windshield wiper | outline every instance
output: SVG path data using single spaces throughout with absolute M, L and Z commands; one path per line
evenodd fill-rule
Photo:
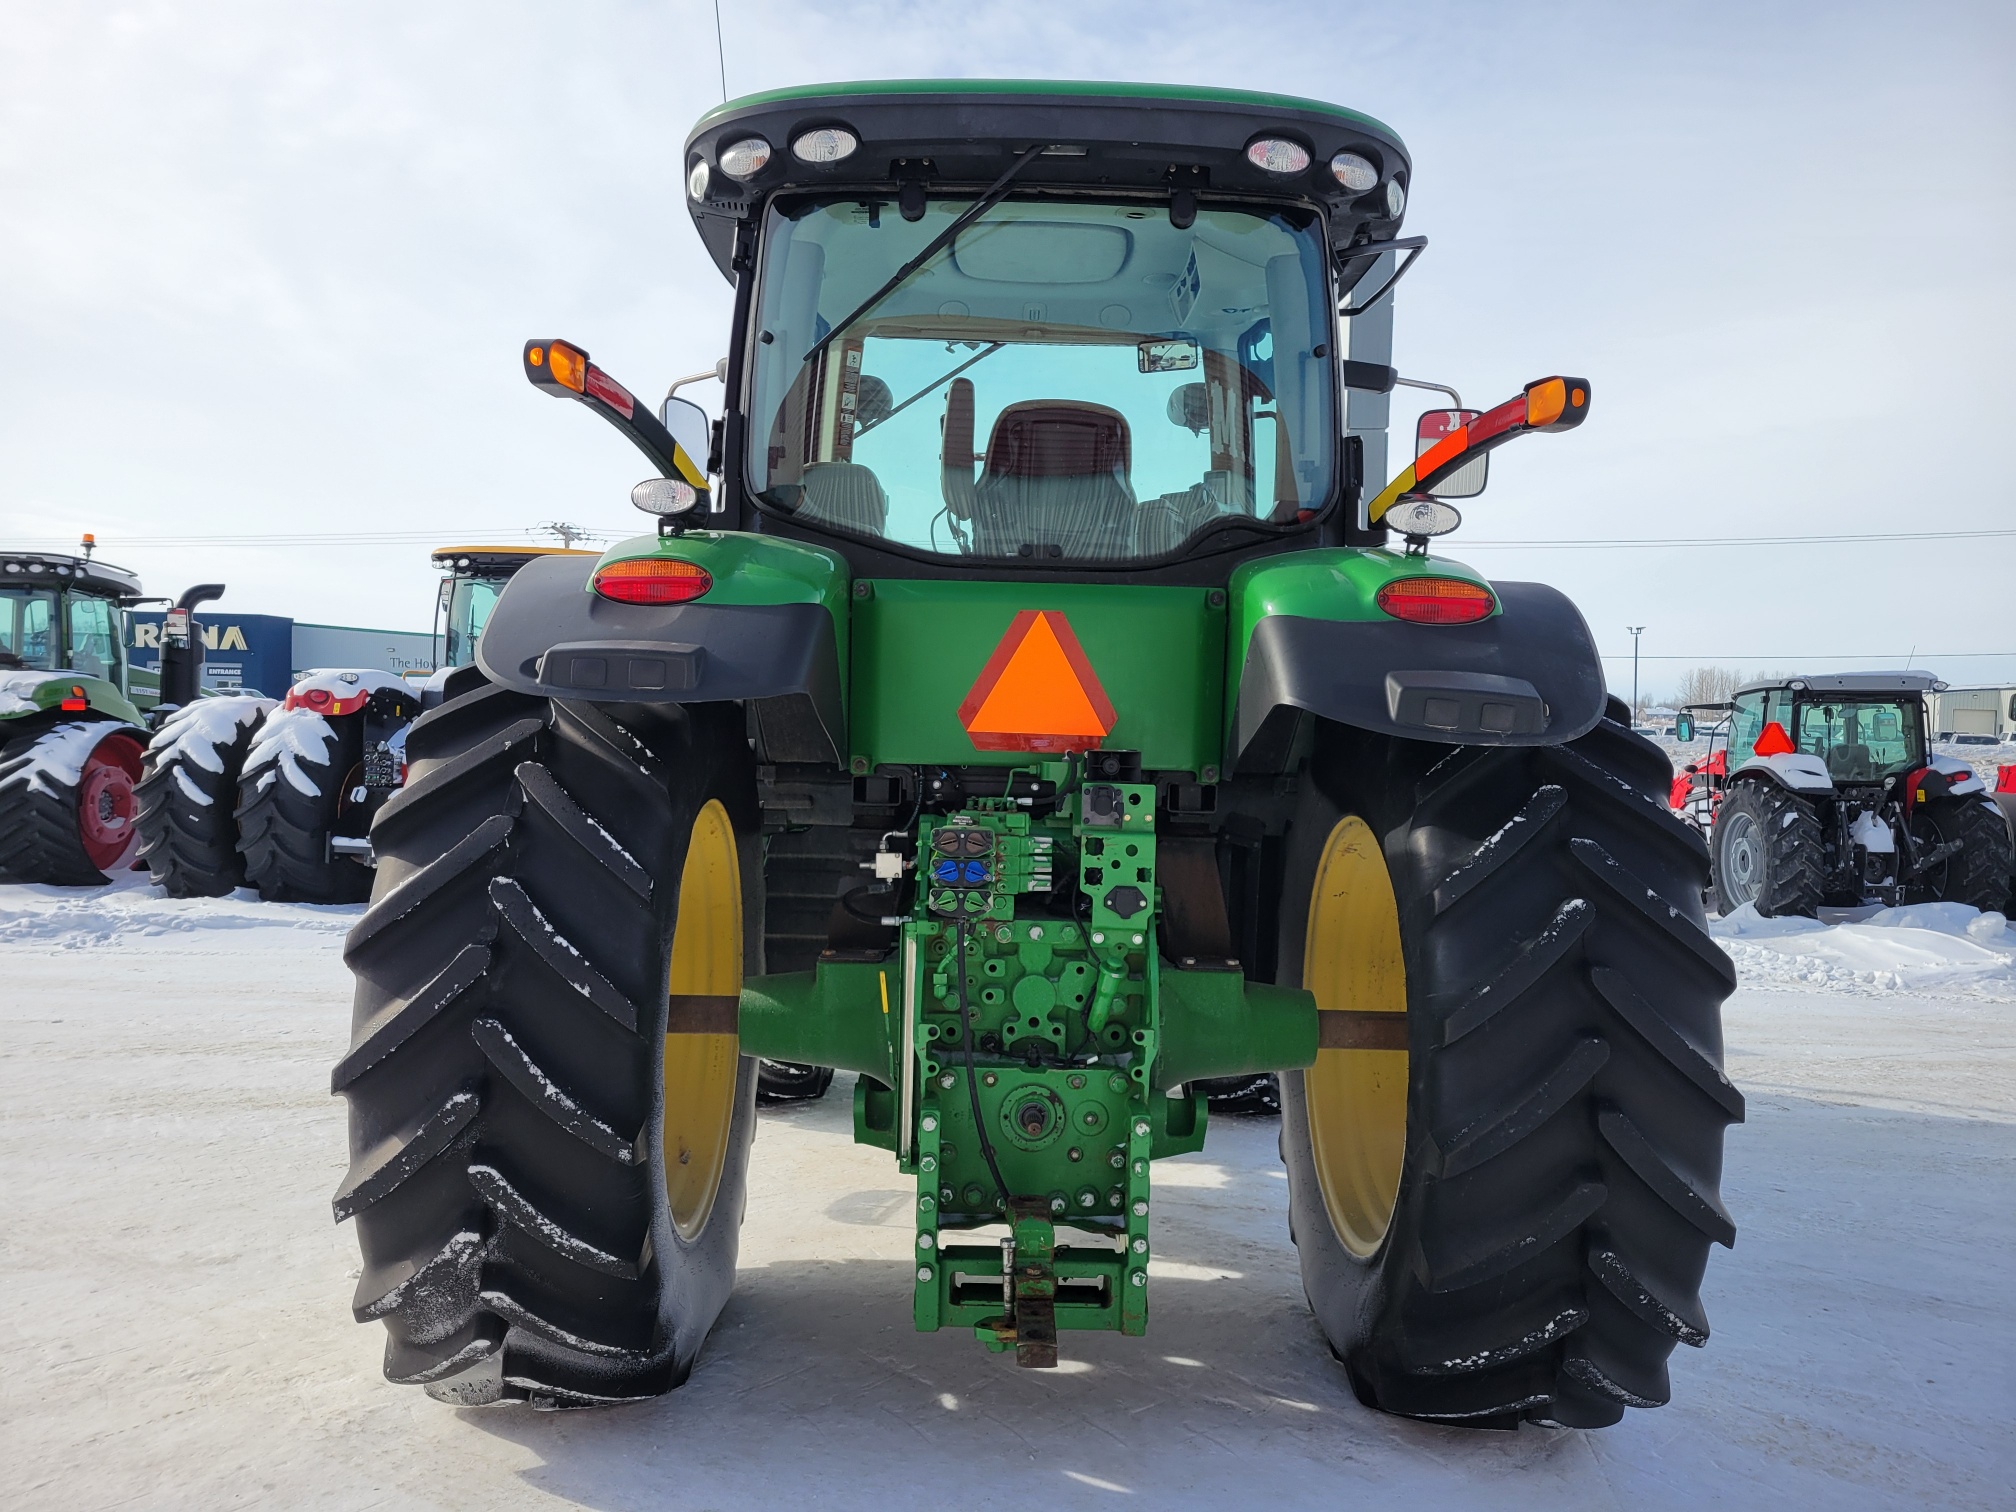
M 871 422 L 859 425 L 855 433 L 857 438 L 889 420 L 932 392 L 1003 348 L 1006 342 L 993 342 L 975 355 L 948 371 L 891 408 L 887 414 Z
M 930 241 L 866 299 L 809 348 L 802 361 L 808 363 L 955 239 L 957 235 L 1003 199 L 1019 174 L 1045 150 L 1042 143 L 1029 148 L 966 210 Z

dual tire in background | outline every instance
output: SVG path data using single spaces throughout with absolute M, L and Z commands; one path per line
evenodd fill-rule
M 174 897 L 222 896 L 247 885 L 269 900 L 333 904 L 365 901 L 373 881 L 369 864 L 333 850 L 331 840 L 343 832 L 349 782 L 359 766 L 362 743 L 361 716 L 326 717 L 308 708 L 279 708 L 269 699 L 240 697 L 203 700 L 170 714 L 148 748 L 144 775 L 138 785 L 140 855 L 157 885 Z
M 0 882 L 98 887 L 132 866 L 141 844 L 136 822 L 140 803 L 136 791 L 142 779 L 146 731 L 124 722 L 106 719 L 66 721 L 0 745 Z

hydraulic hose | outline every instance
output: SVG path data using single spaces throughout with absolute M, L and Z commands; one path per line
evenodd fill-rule
M 1010 1200 L 1009 1189 L 1001 1173 L 992 1144 L 987 1132 L 980 1102 L 973 1049 L 975 1029 L 970 1006 L 966 976 L 966 962 L 969 922 L 962 917 L 955 921 L 955 978 L 962 1021 L 962 1044 L 969 1094 L 976 1130 L 984 1160 L 999 1191 L 1004 1215 L 1008 1212 Z

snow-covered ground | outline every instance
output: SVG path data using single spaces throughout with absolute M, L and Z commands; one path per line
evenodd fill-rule
M 1746 981 L 1728 1009 L 1729 1069 L 1749 1097 L 1749 1123 L 1731 1129 L 1724 1195 L 1741 1228 L 1734 1251 L 1714 1253 L 1705 1293 L 1715 1337 L 1673 1358 L 1674 1403 L 1601 1432 L 1474 1433 L 1403 1422 L 1361 1410 L 1315 1334 L 1299 1293 L 1271 1120 L 1219 1120 L 1204 1154 L 1157 1165 L 1162 1210 L 1150 1337 L 1067 1336 L 1064 1370 L 1026 1373 L 955 1333 L 917 1336 L 907 1322 L 908 1188 L 884 1154 L 851 1145 L 846 1079 L 820 1104 L 764 1116 L 757 1142 L 739 1289 L 689 1386 L 656 1403 L 608 1412 L 454 1411 L 379 1378 L 382 1331 L 350 1322 L 355 1241 L 328 1218 L 345 1159 L 341 1105 L 325 1091 L 350 1014 L 339 942 L 356 909 L 163 900 L 132 883 L 95 894 L 0 886 L 0 1435 L 7 1507 L 989 1507 L 1029 1504 L 1463 1508 L 2010 1507 L 2016 1476 L 2016 1338 L 2009 1258 L 2016 1250 L 2016 933 L 1973 916 L 1909 910 L 1831 927 L 1734 918 L 1717 927 Z

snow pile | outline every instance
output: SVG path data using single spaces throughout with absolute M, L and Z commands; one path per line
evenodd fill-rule
M 225 898 L 170 899 L 151 887 L 146 872 L 126 872 L 107 887 L 87 889 L 34 885 L 0 885 L 0 945 L 32 943 L 66 949 L 101 947 L 124 938 L 195 935 L 200 932 L 275 929 L 340 936 L 364 913 L 364 905 L 320 905 L 261 902 L 253 891 L 244 888 Z
M 299 763 L 304 760 L 319 766 L 327 766 L 337 739 L 336 731 L 322 715 L 308 708 L 280 709 L 265 721 L 247 754 L 243 770 L 248 776 L 259 773 L 258 786 L 262 791 L 275 780 L 276 772 L 284 773 L 291 786 L 312 799 L 320 795 L 319 786 L 301 770 Z
M 149 758 L 157 768 L 174 762 L 174 777 L 185 798 L 199 807 L 208 807 L 213 800 L 188 777 L 183 765 L 193 765 L 215 774 L 224 770 L 224 751 L 238 739 L 241 732 L 277 706 L 277 701 L 258 696 L 203 698 L 170 714 L 149 745 Z
M 2016 932 L 2001 913 L 1984 913 L 1960 903 L 1930 903 L 1853 912 L 1839 923 L 1798 917 L 1764 918 L 1749 904 L 1710 924 L 1711 932 L 1734 962 L 1744 986 L 1818 988 L 1867 994 L 1946 992 L 2016 1001 Z

